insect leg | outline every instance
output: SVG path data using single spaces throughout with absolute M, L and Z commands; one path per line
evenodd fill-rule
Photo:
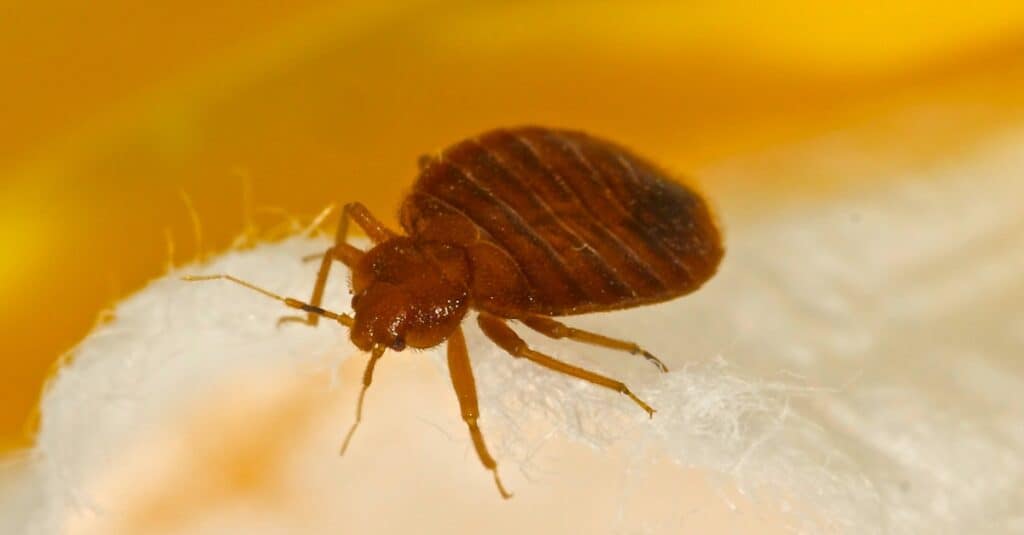
M 485 334 L 500 347 L 515 357 L 525 358 L 554 371 L 582 379 L 591 383 L 611 389 L 626 395 L 630 398 L 652 417 L 655 411 L 646 403 L 633 394 L 624 383 L 561 361 L 533 350 L 507 325 L 506 320 L 487 313 L 481 312 L 478 316 L 478 323 Z
M 492 472 L 495 483 L 501 496 L 506 499 L 512 496 L 503 486 L 497 471 L 497 464 L 488 452 L 481 432 L 477 423 L 479 416 L 479 412 L 475 382 L 464 337 L 460 326 L 447 338 L 447 354 L 448 364 L 453 386 L 460 405 L 462 417 L 469 429 L 471 438 L 479 458 L 484 467 Z
M 347 327 L 351 328 L 354 323 L 353 318 L 346 314 L 333 312 L 311 304 L 289 297 L 284 297 L 251 283 L 226 274 L 216 274 L 214 275 L 188 275 L 181 278 L 184 280 L 190 282 L 214 280 L 226 280 L 243 286 L 266 296 L 284 303 L 286 306 L 319 316 L 323 316 L 336 321 Z
M 387 228 L 378 220 L 373 215 L 362 203 L 356 202 L 346 204 L 343 210 L 343 217 L 344 223 L 339 224 L 339 237 L 335 237 L 337 241 L 343 241 L 347 232 L 347 218 L 351 217 L 366 233 L 374 243 L 380 243 L 388 240 L 397 237 L 396 233 Z
M 395 236 L 393 232 L 384 227 L 369 211 L 365 206 L 357 202 L 344 205 L 335 236 L 335 243 L 323 255 L 310 301 L 313 306 L 320 306 L 326 284 L 333 261 L 338 260 L 350 267 L 361 258 L 364 253 L 347 242 L 348 228 L 350 218 L 354 220 L 370 237 L 374 242 L 378 243 Z M 278 323 L 298 321 L 314 326 L 318 324 L 319 317 L 314 314 L 307 314 L 306 318 L 291 316 L 282 317 Z
M 358 399 L 355 420 L 347 433 L 340 450 L 340 454 L 344 455 L 355 432 L 361 421 L 363 404 L 366 392 L 372 381 L 373 374 L 376 363 L 384 353 L 385 347 L 381 345 L 374 345 L 371 355 L 364 372 L 363 381 L 363 385 Z
M 350 266 L 360 258 L 364 253 L 347 243 L 341 242 L 333 246 L 323 255 L 310 301 L 313 306 L 319 306 L 322 301 L 323 296 L 332 263 L 337 259 Z M 278 324 L 289 322 L 300 322 L 314 326 L 318 325 L 319 316 L 310 312 L 306 318 L 295 316 L 284 316 L 278 320 Z
M 641 355 L 665 373 L 669 370 L 662 361 L 635 343 L 611 338 L 592 332 L 572 328 L 550 318 L 539 316 L 528 316 L 518 320 L 530 328 L 546 336 L 557 339 L 568 338 L 582 343 L 600 346 L 628 352 L 635 355 Z

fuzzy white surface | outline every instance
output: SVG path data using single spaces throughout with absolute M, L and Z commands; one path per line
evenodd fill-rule
M 1017 135 L 938 169 L 838 200 L 809 204 L 733 225 L 725 202 L 728 252 L 720 275 L 694 296 L 652 307 L 567 319 L 567 323 L 642 342 L 673 369 L 663 376 L 639 358 L 521 333 L 541 350 L 623 379 L 659 411 L 651 421 L 625 398 L 507 357 L 466 322 L 482 408 L 482 428 L 515 499 L 502 503 L 472 453 L 439 350 L 385 356 L 367 399 L 365 420 L 346 458 L 336 456 L 338 441 L 349 424 L 363 361 L 338 325 L 274 327 L 276 318 L 289 312 L 277 303 L 229 283 L 184 283 L 171 273 L 118 305 L 115 320 L 88 336 L 49 388 L 42 404 L 42 426 L 20 509 L 25 533 L 106 533 L 138 517 L 140 495 L 171 508 L 152 533 L 389 533 L 394 532 L 673 533 L 690 529 L 706 532 L 1024 533 L 1024 304 L 1024 135 Z M 231 252 L 186 273 L 228 272 L 289 296 L 308 297 L 317 265 L 298 260 L 327 242 L 297 238 L 245 252 Z M 218 471 L 246 454 L 250 443 L 277 461 L 251 485 L 225 486 Z M 328 289 L 327 307 L 346 310 L 346 272 L 338 265 Z M 198 505 L 173 492 L 204 497 Z

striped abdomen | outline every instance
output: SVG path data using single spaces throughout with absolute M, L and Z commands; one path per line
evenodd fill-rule
M 714 273 L 723 253 L 720 235 L 707 205 L 699 194 L 671 180 L 647 162 L 610 143 L 576 132 L 535 128 L 493 131 L 450 147 L 425 164 L 402 211 L 402 225 L 411 236 L 452 242 L 470 248 L 471 270 L 477 281 L 473 296 L 475 306 L 514 316 L 516 312 L 555 316 L 620 308 L 669 299 L 695 290 Z

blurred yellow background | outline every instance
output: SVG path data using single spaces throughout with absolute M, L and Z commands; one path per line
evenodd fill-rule
M 53 360 L 86 334 L 101 310 L 164 271 L 168 262 L 165 234 L 173 235 L 178 263 L 195 255 L 190 219 L 180 192 L 188 193 L 201 219 L 208 250 L 224 249 L 243 228 L 243 191 L 249 186 L 254 204 L 309 217 L 330 203 L 359 199 L 389 222 L 415 174 L 415 157 L 493 126 L 534 123 L 583 129 L 618 140 L 677 171 L 692 171 L 712 193 L 784 196 L 831 191 L 830 178 L 766 184 L 753 177 L 727 185 L 699 172 L 732 156 L 820 134 L 850 123 L 880 121 L 895 110 L 924 106 L 957 111 L 923 135 L 880 147 L 889 157 L 927 159 L 958 150 L 982 134 L 1020 120 L 1024 98 L 1024 2 L 816 2 L 808 0 L 749 2 L 476 1 L 334 2 L 103 2 L 23 2 L 4 7 L 0 46 L 0 279 L 2 350 L 0 354 L 0 450 L 23 446 L 31 439 L 24 427 Z

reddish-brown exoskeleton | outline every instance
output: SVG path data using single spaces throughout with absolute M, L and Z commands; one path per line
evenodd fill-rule
M 620 382 L 532 350 L 508 325 L 511 319 L 552 338 L 566 338 L 641 355 L 665 372 L 665 364 L 636 344 L 569 327 L 551 317 L 624 308 L 667 300 L 694 291 L 714 274 L 724 252 L 715 219 L 703 198 L 696 192 L 667 178 L 664 172 L 619 146 L 578 132 L 528 127 L 496 130 L 456 144 L 435 157 L 421 158 L 419 177 L 400 210 L 405 237 L 386 228 L 360 203 L 345 205 L 333 245 L 324 253 L 310 302 L 280 296 L 229 275 L 194 276 L 188 280 L 229 279 L 308 313 L 302 321 L 314 326 L 322 316 L 348 326 L 353 344 L 371 354 L 366 368 L 355 421 L 342 447 L 343 453 L 361 417 L 363 399 L 376 363 L 386 349 L 427 348 L 446 342 L 451 379 L 478 457 L 493 476 L 502 497 L 508 497 L 479 429 L 477 395 L 461 324 L 470 309 L 478 311 L 477 321 L 484 334 L 511 355 L 625 394 L 650 415 L 655 411 Z M 319 307 L 332 262 L 340 261 L 352 270 L 352 317 Z M 366 252 L 346 243 L 350 219 L 360 226 L 375 244 Z

